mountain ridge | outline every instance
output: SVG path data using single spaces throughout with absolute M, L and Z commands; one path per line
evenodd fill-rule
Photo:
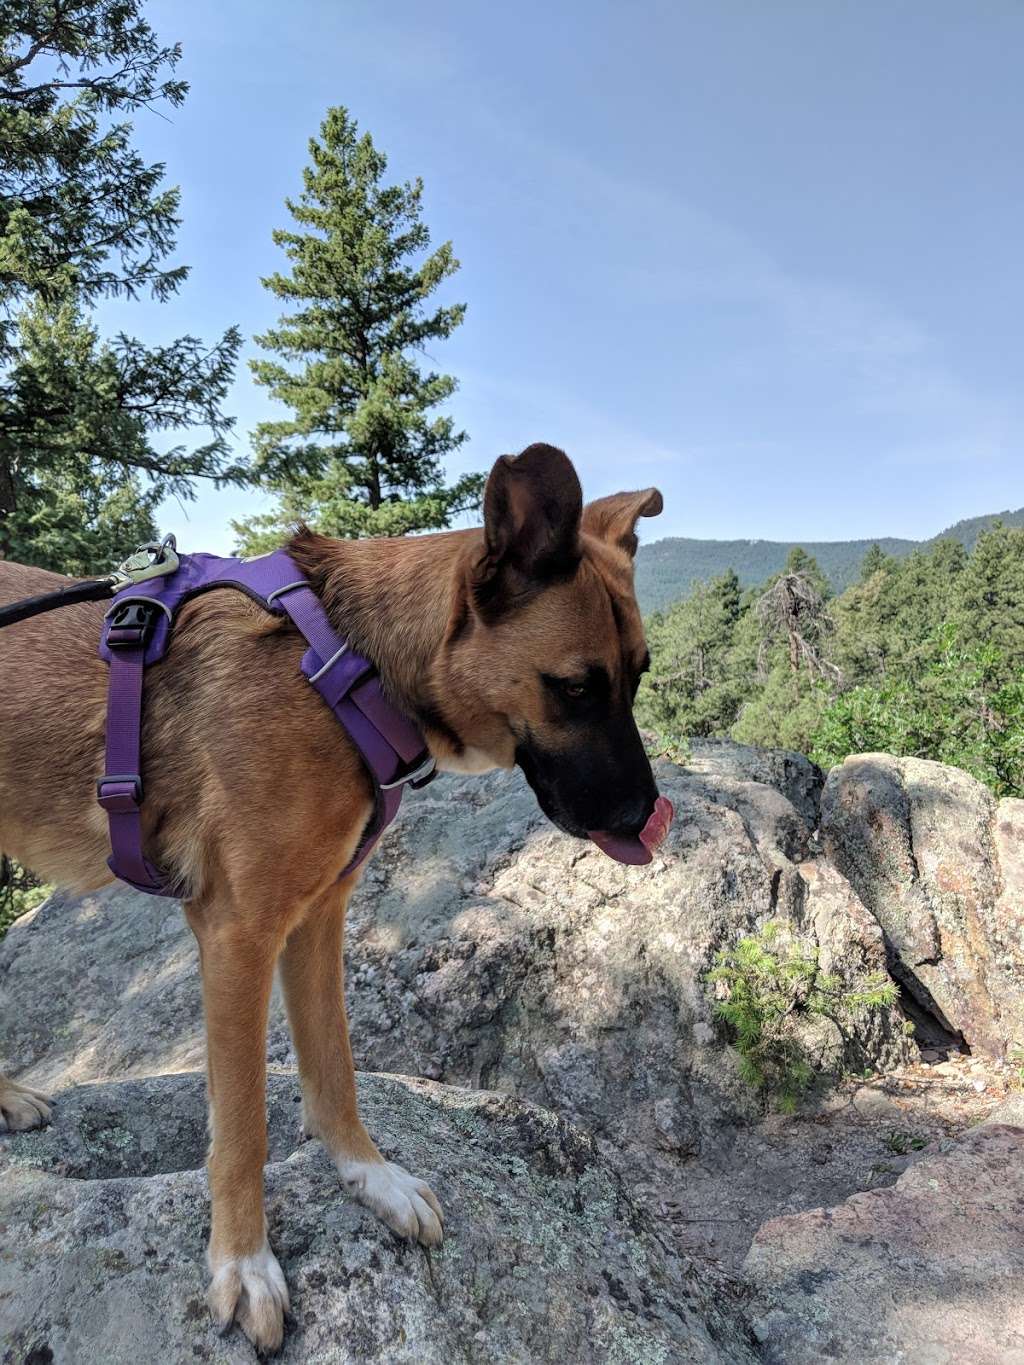
M 970 551 L 980 534 L 996 522 L 1024 528 L 1024 507 L 963 519 L 925 540 L 893 537 L 878 537 L 840 541 L 777 541 L 757 539 L 711 540 L 683 537 L 669 537 L 640 546 L 636 561 L 636 593 L 642 613 L 661 610 L 688 593 L 695 581 L 707 581 L 733 568 L 745 588 L 759 584 L 782 568 L 791 549 L 798 545 L 814 556 L 837 594 L 856 580 L 864 554 L 876 543 L 884 553 L 901 557 L 945 539 L 958 539 Z

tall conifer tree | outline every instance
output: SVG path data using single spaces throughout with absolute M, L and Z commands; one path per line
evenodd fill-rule
M 243 549 L 251 553 L 267 550 L 287 536 L 290 524 L 299 519 L 340 538 L 395 534 L 446 527 L 459 512 L 477 506 L 482 492 L 482 476 L 470 474 L 446 484 L 442 461 L 466 440 L 450 416 L 438 411 L 457 389 L 454 377 L 421 368 L 417 360 L 429 343 L 448 337 L 464 318 L 464 304 L 427 307 L 427 299 L 460 268 L 448 241 L 427 255 L 431 236 L 421 216 L 422 182 L 385 184 L 386 158 L 343 108 L 332 108 L 309 147 L 311 160 L 298 201 L 285 201 L 298 230 L 277 230 L 273 241 L 284 249 L 291 271 L 264 279 L 266 288 L 290 307 L 277 326 L 255 340 L 274 357 L 252 361 L 254 377 L 277 400 L 293 409 L 293 417 L 262 423 L 254 433 L 255 465 L 265 484 L 279 496 L 276 511 L 235 525 Z
M 153 511 L 162 496 L 191 497 L 196 479 L 240 483 L 246 480 L 245 466 L 231 458 L 227 437 L 231 422 L 221 411 L 241 338 L 233 327 L 210 346 L 189 335 L 154 349 L 124 334 L 104 342 L 89 319 L 89 306 L 106 296 L 170 298 L 186 278 L 186 267 L 168 263 L 178 224 L 179 192 L 163 184 L 164 166 L 147 163 L 134 148 L 128 114 L 182 103 L 188 86 L 175 74 L 181 50 L 161 44 L 143 15 L 140 0 L 0 0 L 0 555 L 78 574 L 101 569 L 154 531 Z M 206 428 L 206 438 L 193 445 L 177 439 L 195 426 Z

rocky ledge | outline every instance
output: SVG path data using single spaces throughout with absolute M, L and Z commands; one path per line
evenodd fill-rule
M 449 1214 L 442 1253 L 407 1248 L 346 1197 L 317 1143 L 300 1144 L 292 1054 L 279 1006 L 271 1019 L 269 1231 L 294 1292 L 285 1359 L 319 1361 L 806 1361 L 956 1362 L 970 1341 L 973 1360 L 1024 1361 L 1024 1331 L 1007 1288 L 1020 1273 L 1023 1133 L 1004 1103 L 1016 1080 L 1014 1049 L 1024 1041 L 1024 802 L 996 802 L 967 775 L 932 764 L 868 754 L 823 776 L 799 756 L 704 743 L 686 768 L 662 764 L 658 779 L 679 813 L 669 841 L 649 869 L 625 869 L 549 828 L 516 777 L 440 781 L 410 801 L 369 869 L 351 909 L 348 1000 L 358 1063 L 371 1074 L 361 1080 L 368 1124 L 384 1150 L 431 1179 Z M 58 1096 L 51 1130 L 0 1138 L 0 1357 L 6 1364 L 134 1360 L 188 1361 L 252 1359 L 243 1337 L 214 1337 L 202 1307 L 205 1210 L 202 1022 L 194 944 L 175 905 L 118 889 L 77 900 L 60 894 L 14 925 L 0 947 L 0 1067 Z M 793 1118 L 767 1115 L 742 1081 L 705 977 L 717 953 L 772 920 L 844 985 L 888 969 L 902 986 L 901 1003 L 809 1034 L 806 1042 L 829 1083 Z M 908 1011 L 926 1051 L 906 1034 Z
M 297 1141 L 298 1086 L 291 1075 L 271 1077 L 272 1150 L 266 1176 L 269 1235 L 289 1278 L 292 1308 L 283 1361 L 386 1362 L 447 1365 L 460 1361 L 563 1362 L 584 1360 L 742 1362 L 755 1359 L 736 1293 L 665 1242 L 597 1152 L 592 1138 L 547 1111 L 507 1097 L 392 1077 L 363 1075 L 359 1091 L 365 1119 L 389 1158 L 398 1158 L 429 1178 L 447 1210 L 445 1246 L 432 1252 L 404 1243 L 341 1191 L 339 1179 L 319 1143 Z M 209 1321 L 205 1303 L 204 1080 L 194 1073 L 74 1087 L 62 1093 L 51 1129 L 8 1138 L 0 1149 L 0 1333 L 5 1361 L 118 1364 L 251 1361 L 252 1349 L 238 1331 L 222 1341 Z

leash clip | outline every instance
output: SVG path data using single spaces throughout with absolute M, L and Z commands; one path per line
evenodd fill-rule
M 122 562 L 110 577 L 115 591 L 155 578 L 171 575 L 179 568 L 179 558 L 176 551 L 176 540 L 174 534 L 168 534 L 162 541 L 149 543 L 139 546 L 136 551 Z

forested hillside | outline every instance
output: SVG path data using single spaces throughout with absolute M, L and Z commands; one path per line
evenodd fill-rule
M 689 593 L 695 582 L 706 582 L 730 570 L 735 571 L 742 588 L 751 587 L 780 572 L 795 544 L 764 540 L 711 540 L 671 537 L 641 547 L 637 557 L 636 572 L 637 595 L 643 612 L 660 610 Z M 980 533 L 999 521 L 1008 526 L 1024 527 L 1024 508 L 962 520 L 926 542 L 895 538 L 825 542 L 802 541 L 800 546 L 814 558 L 833 592 L 840 593 L 856 581 L 864 556 L 874 543 L 887 555 L 902 557 L 944 539 L 956 539 L 971 551 Z
M 648 620 L 652 669 L 638 696 L 638 717 L 670 746 L 693 736 L 727 735 L 749 744 L 795 748 L 828 767 L 851 753 L 875 751 L 937 759 L 972 772 L 1000 795 L 1024 795 L 1024 529 L 999 524 L 976 535 L 970 554 L 958 538 L 939 539 L 900 558 L 873 545 L 862 559 L 857 580 L 837 597 L 815 557 L 796 546 L 781 570 L 758 587 L 745 589 L 738 573 L 730 569 Z

